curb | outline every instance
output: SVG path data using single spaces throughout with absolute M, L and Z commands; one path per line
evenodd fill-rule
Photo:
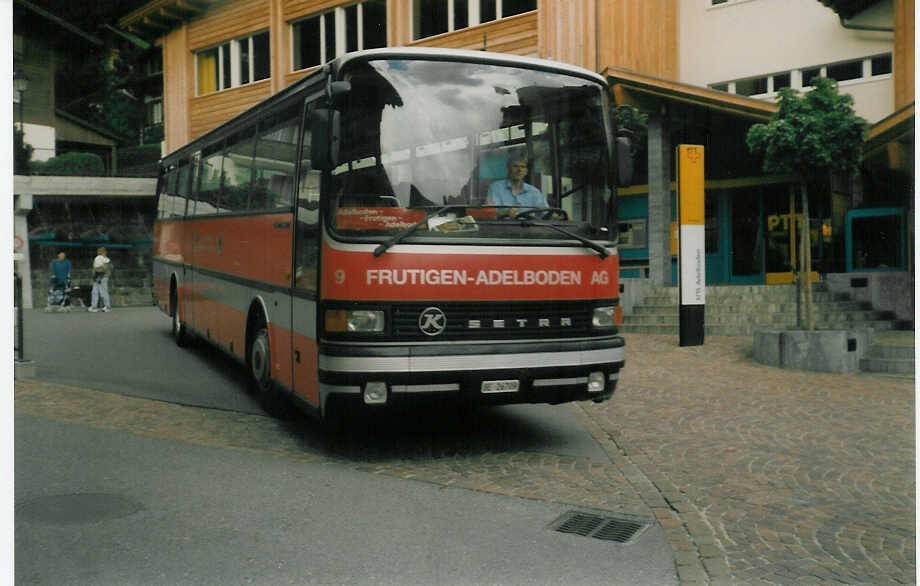
M 678 576 L 681 584 L 733 584 L 727 558 L 715 536 L 715 532 L 702 514 L 664 474 L 622 434 L 609 433 L 581 404 L 575 404 L 578 417 L 651 511 L 656 521 L 662 529 L 673 551 Z

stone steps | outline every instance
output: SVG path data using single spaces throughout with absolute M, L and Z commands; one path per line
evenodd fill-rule
M 860 369 L 864 371 L 896 375 L 904 375 L 913 377 L 915 373 L 915 349 L 913 344 L 882 343 L 872 343 L 865 357 L 860 360 Z
M 794 307 L 796 303 L 795 291 L 788 293 L 780 291 L 775 293 L 763 292 L 742 293 L 722 292 L 711 293 L 707 287 L 706 304 L 716 306 L 726 304 L 742 304 L 746 305 L 759 304 L 790 304 Z M 644 298 L 643 305 L 656 306 L 675 306 L 678 302 L 678 296 L 676 292 L 669 294 L 657 293 Z M 858 303 L 850 299 L 844 294 L 821 291 L 813 293 L 813 300 L 817 303 L 824 303 L 841 302 Z
M 720 313 L 738 313 L 751 309 L 751 303 L 726 300 L 721 303 L 712 303 L 707 298 L 706 311 L 707 316 Z M 678 315 L 679 311 L 676 300 L 669 304 L 653 305 L 646 303 L 634 308 L 633 315 L 652 315 L 673 313 Z M 871 305 L 865 302 L 855 301 L 830 301 L 822 303 L 821 307 L 826 311 L 858 311 L 871 310 Z M 794 300 L 787 302 L 762 302 L 757 304 L 757 309 L 764 313 L 790 313 L 794 314 L 797 310 Z
M 821 312 L 813 312 L 816 323 L 820 323 L 824 327 L 830 327 L 838 323 L 884 322 L 889 324 L 882 329 L 892 329 L 893 316 L 890 312 L 867 310 L 828 310 L 823 307 Z M 752 323 L 764 326 L 776 327 L 780 324 L 796 324 L 796 311 L 770 311 L 764 308 L 763 313 L 747 314 L 744 323 L 748 324 Z M 679 325 L 679 310 L 673 312 L 641 313 L 630 316 L 629 325 Z M 739 312 L 730 312 L 710 311 L 707 306 L 704 319 L 704 325 L 730 325 L 738 323 Z
M 796 286 L 745 285 L 741 286 L 707 286 L 704 323 L 706 335 L 750 335 L 760 328 L 795 328 L 797 321 Z M 847 295 L 830 293 L 824 283 L 814 283 L 813 288 L 814 305 L 813 310 L 815 326 L 819 329 L 837 329 L 870 328 L 876 331 L 884 331 L 904 326 L 894 320 L 892 312 L 874 311 L 868 303 L 851 300 Z M 679 334 L 679 320 L 678 289 L 674 287 L 662 287 L 651 292 L 625 316 L 620 331 L 626 332 L 665 334 Z
M 746 324 L 704 324 L 704 331 L 706 336 L 731 336 L 752 335 L 758 330 L 769 328 L 795 328 L 795 319 L 787 323 L 758 324 L 754 323 Z M 621 333 L 659 334 L 664 335 L 679 335 L 679 324 L 646 324 L 644 325 L 631 325 L 619 328 Z M 873 322 L 842 322 L 828 326 L 823 326 L 822 329 L 850 329 L 871 328 L 876 331 L 882 331 L 892 328 L 892 323 L 882 320 Z

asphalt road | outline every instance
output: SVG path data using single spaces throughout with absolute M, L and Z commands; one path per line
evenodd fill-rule
M 15 425 L 16 584 L 676 584 L 674 556 L 660 527 L 653 522 L 631 543 L 621 544 L 555 531 L 549 526 L 567 511 L 612 514 L 564 502 L 517 497 L 367 472 L 358 465 L 363 461 L 407 461 L 414 465 L 463 466 L 443 455 L 456 447 L 486 455 L 568 458 L 600 462 L 607 457 L 569 409 L 549 406 L 512 406 L 469 415 L 428 413 L 423 417 L 400 415 L 344 440 L 348 448 L 330 456 L 330 438 L 307 417 L 285 424 L 297 449 L 281 455 L 247 444 L 246 425 L 264 426 L 261 409 L 246 391 L 243 370 L 203 345 L 178 349 L 168 335 L 169 320 L 153 308 L 133 308 L 106 313 L 26 314 L 26 358 L 35 361 L 38 379 L 103 391 L 85 418 L 99 425 L 66 423 L 64 418 L 42 417 L 42 408 L 18 409 Z M 129 417 L 105 406 L 105 397 L 130 396 L 149 401 L 151 418 L 163 417 L 164 405 L 185 405 L 183 417 L 193 423 L 220 420 L 208 414 L 225 413 L 239 426 L 225 447 L 146 435 L 115 419 Z
M 629 546 L 552 531 L 547 526 L 571 506 L 501 496 L 358 472 L 338 464 L 301 462 L 236 451 L 209 448 L 104 431 L 80 425 L 64 425 L 33 417 L 16 419 L 16 583 L 66 585 L 203 584 L 674 584 L 671 550 L 661 535 L 648 530 Z
M 246 370 L 204 343 L 197 343 L 190 349 L 179 348 L 171 341 L 169 318 L 153 307 L 113 309 L 106 314 L 75 310 L 69 313 L 46 313 L 40 310 L 24 311 L 25 358 L 35 362 L 37 375 L 42 379 L 153 399 L 204 407 L 218 408 L 251 413 L 262 413 L 259 403 L 245 392 Z
M 170 337 L 170 319 L 154 307 L 114 309 L 110 313 L 26 311 L 24 321 L 26 358 L 34 362 L 38 378 L 45 380 L 171 403 L 263 415 L 264 411 L 247 387 L 248 376 L 244 367 L 201 340 L 184 349 L 176 346 Z M 442 439 L 451 443 L 466 434 L 474 434 L 472 441 L 485 442 L 491 449 L 545 451 L 567 455 L 604 459 L 606 455 L 589 433 L 578 424 L 570 410 L 548 405 L 519 405 L 494 408 L 460 417 L 455 413 L 434 412 L 420 418 L 417 413 L 389 415 L 373 423 L 375 429 L 389 435 L 389 441 L 398 443 L 407 438 L 413 442 L 422 433 L 437 442 Z M 312 419 L 295 415 L 297 423 L 320 443 L 323 432 Z M 431 436 L 435 430 L 441 438 Z

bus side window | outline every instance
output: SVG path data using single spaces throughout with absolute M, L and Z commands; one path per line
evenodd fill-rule
M 191 162 L 189 166 L 188 201 L 186 211 L 186 216 L 196 216 L 204 213 L 199 211 L 198 202 L 199 181 L 201 161 L 201 152 L 197 152 L 193 154 Z
M 228 140 L 223 160 L 224 194 L 222 206 L 230 212 L 244 211 L 248 210 L 251 187 L 252 170 L 255 147 L 255 126 L 233 134 Z
M 175 186 L 177 173 L 177 169 L 175 165 L 171 165 L 164 173 L 160 181 L 158 188 L 157 219 L 164 219 L 172 216 L 172 210 L 175 205 Z
M 256 146 L 256 156 L 253 172 L 254 177 L 250 210 L 265 209 L 290 208 L 293 204 L 294 177 L 301 117 L 301 106 L 296 104 L 267 119 L 260 124 L 260 130 Z
M 189 179 L 191 167 L 188 160 L 180 160 L 177 175 L 177 182 L 175 190 L 175 204 L 171 212 L 173 217 L 184 217 L 187 212 L 188 203 L 190 192 Z
M 301 162 L 296 213 L 297 215 L 295 239 L 295 265 L 296 269 L 294 286 L 300 289 L 317 292 L 317 272 L 319 257 L 319 215 L 320 195 L 322 172 L 311 168 L 311 138 L 310 121 L 313 105 L 308 103 L 304 109 L 304 135 L 300 157 Z
M 223 158 L 221 144 L 205 148 L 202 154 L 201 163 L 199 167 L 200 181 L 197 197 L 197 204 L 196 211 L 197 215 L 219 214 L 221 202 L 222 166 Z

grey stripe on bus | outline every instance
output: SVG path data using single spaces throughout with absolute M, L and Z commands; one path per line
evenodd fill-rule
M 601 365 L 625 361 L 625 348 L 600 349 L 602 350 L 528 354 L 477 355 L 418 357 L 343 357 L 320 354 L 318 362 L 320 369 L 332 372 L 437 372 L 458 370 L 490 370 L 507 368 L 566 367 L 572 366 Z

